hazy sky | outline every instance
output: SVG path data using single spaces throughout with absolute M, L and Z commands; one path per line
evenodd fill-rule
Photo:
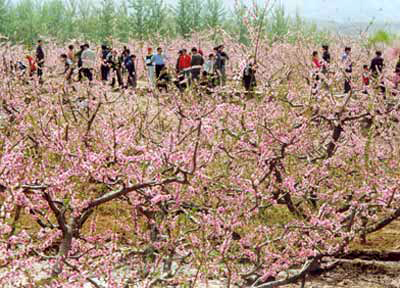
M 369 21 L 375 17 L 375 18 L 381 22 L 400 22 L 400 0 L 271 0 L 284 5 L 291 14 L 295 14 L 296 10 L 305 18 L 329 20 L 335 20 L 339 22 L 348 21 Z M 228 7 L 233 7 L 235 0 L 223 0 Z M 174 3 L 178 0 L 167 0 L 167 2 Z M 244 2 L 250 3 L 253 0 L 244 0 Z M 256 0 L 261 4 L 265 0 Z
M 368 21 L 374 18 L 383 22 L 400 21 L 400 0 L 282 0 L 282 3 L 292 12 L 298 8 L 301 14 L 308 18 L 313 18 L 342 21 Z

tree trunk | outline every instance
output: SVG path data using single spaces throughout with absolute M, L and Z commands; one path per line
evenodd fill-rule
M 73 235 L 72 231 L 68 227 L 68 231 L 63 232 L 63 237 L 62 241 L 60 245 L 57 262 L 54 267 L 53 270 L 53 276 L 57 276 L 58 275 L 62 272 L 64 259 L 65 260 L 68 256 L 70 250 L 71 250 Z

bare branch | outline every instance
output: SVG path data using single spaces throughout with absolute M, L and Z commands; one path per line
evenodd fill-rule
M 368 227 L 367 228 L 365 233 L 368 234 L 375 232 L 383 228 L 391 223 L 400 217 L 400 208 L 398 209 L 388 217 L 375 224 Z
M 112 200 L 128 194 L 134 191 L 137 191 L 141 189 L 159 186 L 179 181 L 178 178 L 174 177 L 175 178 L 168 178 L 160 182 L 153 181 L 145 183 L 138 184 L 130 187 L 121 188 L 120 190 L 110 192 L 92 201 L 84 211 L 95 208 L 96 207 Z
M 273 288 L 294 283 L 302 279 L 314 268 L 317 263 L 322 257 L 321 255 L 317 256 L 312 259 L 307 261 L 299 272 L 299 273 L 286 279 L 270 282 L 257 286 L 252 285 L 254 286 L 252 287 L 259 288 Z
M 102 102 L 99 102 L 97 106 L 95 111 L 91 117 L 88 122 L 87 128 L 87 132 L 88 134 L 90 130 L 96 116 L 102 104 Z
M 197 168 L 197 155 L 200 138 L 201 132 L 202 121 L 201 123 L 201 120 L 197 128 L 197 138 L 193 155 L 193 159 L 192 160 L 193 164 L 191 172 L 189 174 L 193 175 Z
M 67 233 L 68 232 L 68 228 L 66 224 L 65 218 L 63 214 L 56 206 L 49 193 L 45 192 L 43 195 L 43 197 L 48 203 L 51 209 L 55 215 L 58 223 L 63 233 Z

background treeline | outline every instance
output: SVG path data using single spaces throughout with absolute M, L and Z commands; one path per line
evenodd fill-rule
M 210 31 L 209 35 L 217 42 L 223 37 L 223 31 L 230 34 L 243 44 L 248 44 L 249 34 L 261 27 L 262 35 L 276 42 L 280 39 L 297 37 L 299 33 L 306 35 L 315 35 L 317 41 L 324 41 L 327 32 L 317 31 L 316 26 L 305 22 L 299 16 L 289 17 L 282 6 L 276 5 L 267 8 L 254 4 L 247 6 L 242 1 L 237 1 L 233 8 L 225 7 L 222 0 L 178 0 L 175 5 L 171 5 L 162 0 L 0 0 L 0 34 L 14 43 L 22 43 L 30 45 L 40 38 L 46 37 L 62 43 L 72 39 L 79 39 L 97 42 L 108 42 L 112 39 L 127 42 L 132 39 L 139 40 L 150 40 L 154 41 L 179 37 L 188 37 L 197 32 Z

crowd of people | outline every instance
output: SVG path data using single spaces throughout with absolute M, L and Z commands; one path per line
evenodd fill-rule
M 185 49 L 178 50 L 175 68 L 168 67 L 167 60 L 171 60 L 163 51 L 161 47 L 157 48 L 155 54 L 152 48 L 147 48 L 147 55 L 143 58 L 149 89 L 156 89 L 160 91 L 168 91 L 171 84 L 176 86 L 181 92 L 195 84 L 212 88 L 226 85 L 226 68 L 229 57 L 224 50 L 224 45 L 219 45 L 206 57 L 201 49 L 194 47 L 189 51 Z M 63 73 L 66 82 L 81 81 L 86 79 L 91 83 L 94 78 L 98 61 L 100 61 L 99 77 L 102 82 L 113 87 L 118 86 L 125 89 L 137 87 L 137 57 L 126 47 L 119 51 L 102 44 L 99 57 L 91 48 L 89 44 L 82 44 L 79 51 L 75 51 L 74 45 L 69 45 L 66 52 L 60 55 L 60 60 L 64 66 Z M 343 90 L 345 94 L 354 90 L 358 85 L 352 81 L 354 63 L 351 54 L 351 47 L 345 47 L 339 62 L 339 69 L 332 68 L 331 57 L 328 45 L 322 45 L 322 59 L 320 59 L 318 50 L 312 53 L 312 94 L 317 95 L 323 87 L 329 87 L 328 82 L 331 75 L 339 71 L 343 72 L 344 78 Z M 371 61 L 370 65 L 362 64 L 362 92 L 368 94 L 371 87 L 376 88 L 384 95 L 387 87 L 383 75 L 384 59 L 381 51 L 376 51 L 376 55 Z M 43 83 L 43 68 L 45 64 L 45 55 L 43 47 L 43 42 L 39 39 L 35 57 L 26 55 L 26 64 L 19 60 L 16 65 L 21 74 L 28 73 L 31 78 L 36 73 L 39 81 Z M 246 91 L 254 91 L 257 83 L 256 79 L 257 63 L 249 61 L 243 70 L 242 79 L 243 86 Z M 400 80 L 400 57 L 392 80 L 395 91 L 399 88 Z
M 370 89 L 376 89 L 384 95 L 386 92 L 386 85 L 383 70 L 385 66 L 384 62 L 383 53 L 380 51 L 376 51 L 375 55 L 370 64 L 362 64 L 362 77 L 361 75 L 362 82 L 360 85 L 364 94 L 368 94 Z M 312 54 L 312 80 L 313 78 L 312 92 L 314 95 L 319 92 L 324 83 L 326 83 L 330 76 L 334 71 L 330 70 L 331 60 L 331 56 L 329 50 L 329 46 L 323 44 L 322 49 L 322 59 L 320 59 L 318 51 L 314 51 Z M 354 63 L 351 56 L 352 47 L 345 47 L 340 59 L 341 69 L 344 73 L 344 81 L 343 88 L 344 94 L 347 94 L 354 90 L 358 85 L 352 81 L 353 67 Z M 391 80 L 393 85 L 394 94 L 398 90 L 400 82 L 400 57 L 395 67 L 394 76 Z
M 182 91 L 196 83 L 198 85 L 206 86 L 211 88 L 226 85 L 226 67 L 229 56 L 224 51 L 224 45 L 219 45 L 205 58 L 202 50 L 194 47 L 188 52 L 186 48 L 178 51 L 176 62 L 175 69 L 171 69 L 167 64 L 168 57 L 163 51 L 161 47 L 157 48 L 154 54 L 152 48 L 147 48 L 147 54 L 143 60 L 147 77 L 149 88 L 168 91 L 168 87 L 172 84 L 179 88 Z M 71 84 L 74 81 L 82 81 L 87 79 L 91 84 L 97 71 L 96 63 L 100 62 L 99 77 L 102 82 L 114 87 L 118 84 L 119 88 L 127 89 L 137 87 L 137 57 L 125 46 L 121 52 L 102 44 L 100 56 L 91 49 L 89 44 L 83 44 L 77 52 L 73 45 L 69 45 L 66 52 L 59 56 L 61 62 L 64 67 L 62 73 L 66 82 Z M 40 83 L 43 83 L 43 68 L 45 64 L 45 55 L 43 47 L 43 43 L 40 39 L 37 45 L 35 57 L 27 55 L 25 65 L 22 61 L 18 61 L 16 66 L 21 76 L 27 73 L 31 78 L 36 73 Z M 254 76 L 255 72 L 249 74 Z M 256 82 L 254 77 L 252 83 Z

